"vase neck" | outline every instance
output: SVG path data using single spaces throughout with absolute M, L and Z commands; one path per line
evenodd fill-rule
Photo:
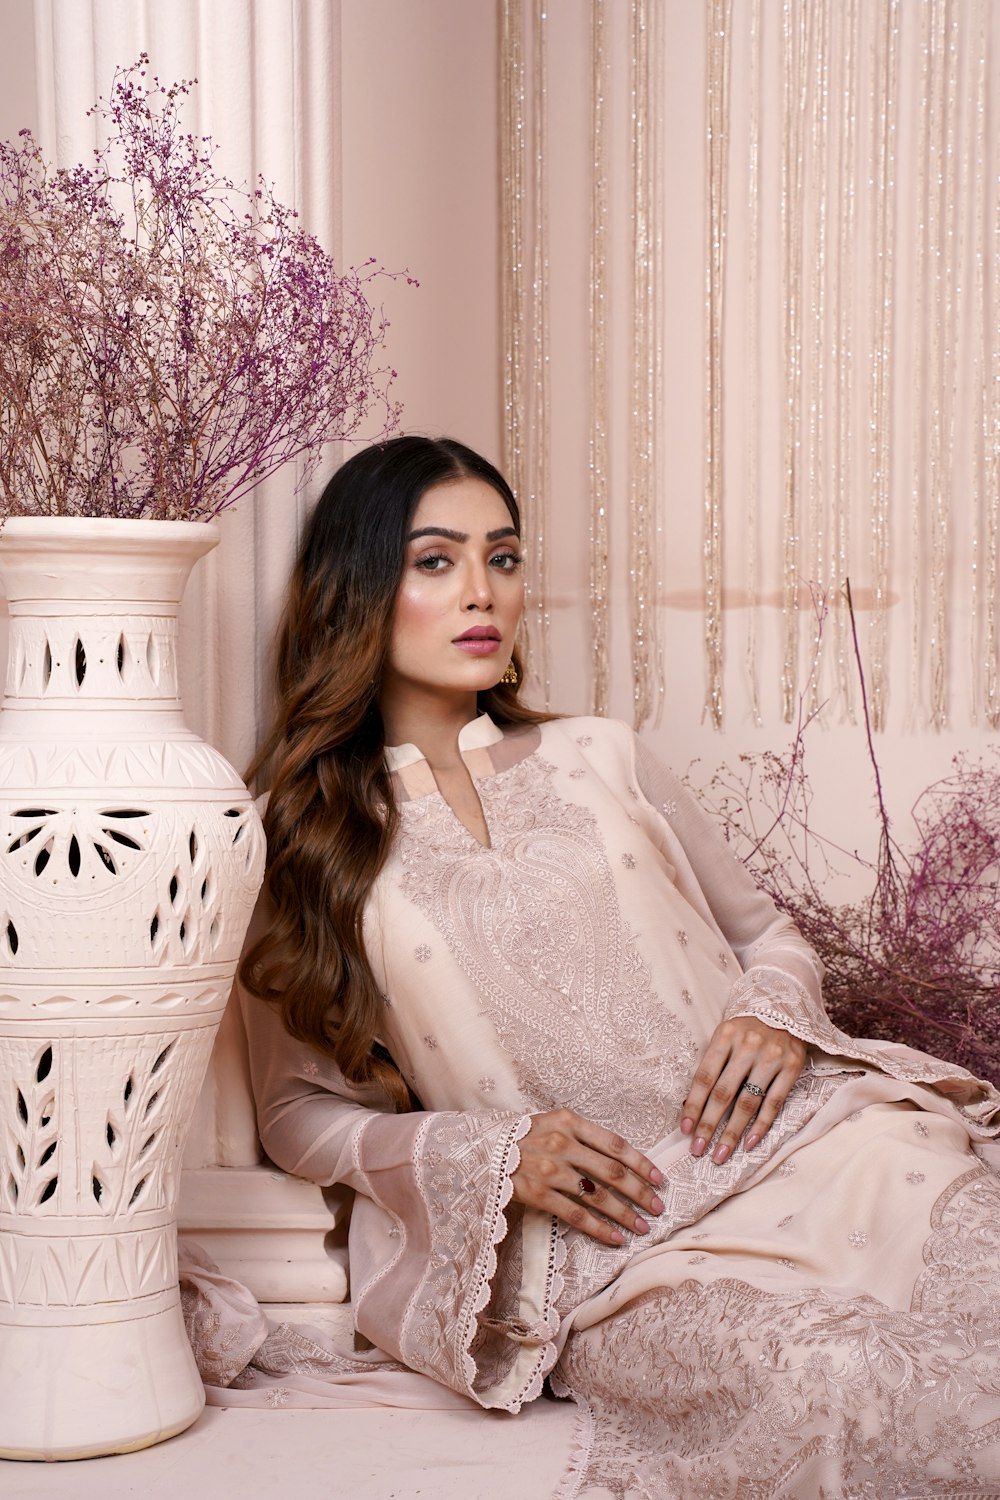
M 138 613 L 84 613 L 88 606 L 80 605 L 69 614 L 55 613 L 50 606 L 12 604 L 5 707 L 63 710 L 82 701 L 93 707 L 180 709 L 176 656 L 177 626 L 176 607 Z
M 0 533 L 0 566 L 9 602 L 11 623 L 5 710 L 59 713 L 81 706 L 118 712 L 180 713 L 177 674 L 177 610 L 191 565 L 218 542 L 216 527 L 181 522 L 95 521 L 76 518 L 11 518 Z

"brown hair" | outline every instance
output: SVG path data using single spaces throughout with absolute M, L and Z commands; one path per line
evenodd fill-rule
M 468 477 L 483 479 L 501 495 L 519 532 L 518 504 L 506 481 L 487 460 L 455 441 L 403 436 L 357 453 L 331 478 L 307 524 L 277 639 L 275 723 L 246 774 L 250 781 L 269 768 L 270 793 L 264 821 L 268 850 L 267 886 L 272 910 L 270 926 L 242 958 L 239 977 L 250 994 L 279 1004 L 285 1027 L 294 1036 L 333 1056 L 347 1081 L 381 1085 L 400 1109 L 411 1107 L 408 1088 L 375 1037 L 383 1015 L 382 997 L 365 954 L 363 915 L 374 881 L 388 857 L 399 820 L 384 756 L 384 731 L 378 700 L 412 517 L 422 496 L 431 486 Z M 501 726 L 542 722 L 548 717 L 520 704 L 516 685 L 500 684 L 479 695 L 479 708 Z

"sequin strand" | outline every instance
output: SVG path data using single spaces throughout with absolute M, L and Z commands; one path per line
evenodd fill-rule
M 705 313 L 705 383 L 706 387 L 705 480 L 703 544 L 704 634 L 706 653 L 706 689 L 705 708 L 715 729 L 721 728 L 723 719 L 722 546 L 724 471 L 723 438 L 723 348 L 727 189 L 728 183 L 729 71 L 731 0 L 709 0 L 706 70 L 706 138 L 707 154 Z
M 591 126 L 590 149 L 591 171 L 590 214 L 590 388 L 589 457 L 590 479 L 590 609 L 593 664 L 592 706 L 595 714 L 606 715 L 609 705 L 609 595 L 608 450 L 609 412 L 607 317 L 609 295 L 608 266 L 608 153 L 606 111 L 608 86 L 607 27 L 606 0 L 591 0 Z

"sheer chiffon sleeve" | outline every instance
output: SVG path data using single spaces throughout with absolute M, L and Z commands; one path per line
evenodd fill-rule
M 260 1138 L 267 1157 L 286 1171 L 325 1186 L 343 1184 L 356 1193 L 349 1232 L 350 1290 L 356 1328 L 379 1349 L 483 1405 L 515 1410 L 539 1393 L 544 1375 L 557 1356 L 552 1341 L 559 1324 L 553 1306 L 558 1287 L 551 1224 L 540 1215 L 525 1216 L 511 1201 L 511 1177 L 519 1162 L 518 1142 L 530 1127 L 528 1117 L 516 1112 L 480 1110 L 395 1112 L 379 1090 L 349 1085 L 332 1059 L 289 1036 L 276 1009 L 236 986 L 245 1024 Z M 258 912 L 249 942 L 265 918 Z
M 759 888 L 689 789 L 637 740 L 636 745 L 636 776 L 640 791 L 661 816 L 683 851 L 684 859 L 678 870 L 679 881 L 689 886 L 683 893 L 704 915 L 705 909 L 735 954 L 743 971 L 733 988 L 726 1011 L 727 1016 L 752 1015 L 810 1040 L 795 1023 L 799 1016 L 811 1035 L 817 1024 L 830 1026 L 821 999 L 822 964 L 789 917 Z

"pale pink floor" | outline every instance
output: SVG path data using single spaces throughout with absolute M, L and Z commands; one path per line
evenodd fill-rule
M 434 1428 L 439 1435 L 445 1422 L 450 1428 L 447 1453 L 430 1450 L 424 1413 L 398 1410 L 306 1411 L 207 1409 L 192 1428 L 169 1441 L 136 1453 L 58 1464 L 0 1462 L 0 1495 L 5 1500 L 244 1500 L 296 1500 L 296 1496 L 328 1500 L 500 1500 L 550 1500 L 572 1435 L 572 1411 L 545 1401 L 544 1408 L 515 1419 L 484 1422 L 478 1413 L 434 1413 Z

